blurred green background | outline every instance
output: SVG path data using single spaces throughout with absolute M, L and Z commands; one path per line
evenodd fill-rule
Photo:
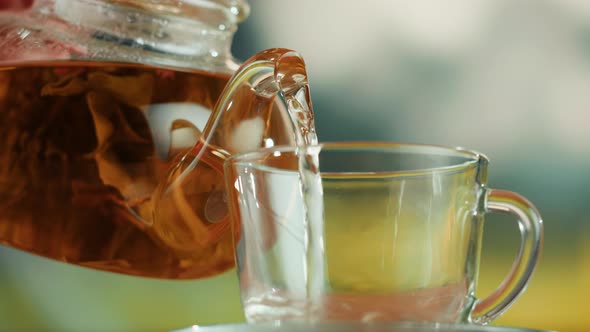
M 314 0 L 283 1 L 269 0 L 251 0 L 252 14 L 235 36 L 234 54 L 242 60 L 267 47 L 286 47 L 298 50 L 306 59 L 320 140 L 388 140 L 462 146 L 484 152 L 490 159 L 490 186 L 519 192 L 536 204 L 545 220 L 545 247 L 539 267 L 526 293 L 496 324 L 573 332 L 590 330 L 590 310 L 587 303 L 590 298 L 590 219 L 587 211 L 590 194 L 590 2 L 586 0 L 366 0 L 362 1 Z M 66 265 L 0 247 L 0 330 L 61 331 L 158 331 L 195 324 L 211 324 L 242 320 L 234 271 L 200 282 L 150 280 L 103 273 Z M 519 237 L 516 222 L 509 217 L 493 216 L 486 221 L 479 293 L 482 298 L 497 287 L 507 272 L 518 248 Z

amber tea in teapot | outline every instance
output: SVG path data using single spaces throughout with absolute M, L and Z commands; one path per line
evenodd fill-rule
M 151 198 L 153 188 L 182 149 L 172 149 L 165 155 L 158 155 L 148 120 L 142 110 L 146 105 L 168 103 L 194 103 L 212 109 L 229 77 L 207 73 L 163 70 L 154 67 L 72 62 L 46 63 L 0 69 L 0 161 L 0 208 L 3 212 L 0 222 L 0 239 L 11 246 L 74 263 L 108 270 L 115 269 L 124 273 L 157 276 L 164 276 L 174 272 L 183 261 L 157 244 L 136 220 L 132 208 Z M 234 265 L 230 237 L 224 235 L 223 230 L 212 229 L 212 235 L 220 237 L 218 242 L 190 273 L 196 275 L 209 275 Z M 213 170 L 199 178 L 203 181 L 190 194 L 197 201 L 201 195 L 206 201 L 208 190 L 222 186 L 222 179 L 217 171 Z M 195 138 L 199 135 L 198 128 L 190 128 Z
M 304 63 L 296 52 L 283 49 L 272 49 L 257 54 L 239 68 L 230 66 L 232 57 L 219 55 L 230 48 L 219 41 L 208 41 L 209 51 L 201 57 L 165 53 L 170 47 L 153 52 L 155 44 L 129 46 L 129 39 L 108 37 L 94 25 L 86 35 L 84 22 L 97 23 L 93 17 L 81 22 L 83 29 L 68 31 L 77 37 L 80 45 L 56 48 L 76 50 L 67 56 L 41 53 L 51 48 L 39 48 L 39 58 L 11 56 L 24 49 L 29 56 L 42 39 L 48 45 L 71 43 L 72 37 L 56 41 L 52 29 L 63 33 L 63 17 L 47 19 L 41 9 L 25 20 L 13 22 L 0 29 L 4 45 L 0 44 L 0 218 L 0 243 L 43 256 L 91 268 L 133 275 L 172 279 L 189 279 L 213 276 L 234 266 L 234 249 L 225 198 L 222 165 L 231 154 L 267 146 L 297 144 L 315 140 L 312 114 Z M 58 0 L 54 9 L 49 1 L 41 1 L 57 12 L 67 2 L 81 15 L 89 9 L 76 6 L 94 6 L 113 15 L 123 13 L 134 19 L 122 22 L 153 24 L 153 19 L 142 20 L 137 7 L 122 4 L 117 10 L 110 1 L 81 1 Z M 207 10 L 218 7 L 220 13 L 234 12 L 228 4 L 236 1 L 212 0 Z M 48 21 L 45 29 L 34 29 L 39 16 Z M 174 27 L 172 17 L 167 12 L 165 28 Z M 105 46 L 115 47 L 113 51 L 105 58 Z M 223 29 L 213 24 L 206 29 Z

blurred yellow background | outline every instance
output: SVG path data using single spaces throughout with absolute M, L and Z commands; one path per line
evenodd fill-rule
M 299 0 L 295 1 L 251 0 L 252 14 L 236 34 L 233 53 L 242 60 L 265 48 L 284 47 L 296 49 L 305 57 L 309 72 L 320 140 L 389 140 L 463 146 L 484 152 L 490 159 L 490 186 L 519 192 L 536 204 L 545 220 L 545 247 L 539 267 L 526 293 L 496 324 L 573 332 L 590 330 L 590 278 L 590 223 L 587 202 L 590 198 L 590 2 L 585 0 L 373 0 L 353 1 L 331 0 Z M 201 283 L 141 279 L 103 273 L 66 265 L 0 247 L 0 330 L 63 331 L 158 331 L 192 325 L 238 321 L 242 318 L 233 271 Z M 519 237 L 515 221 L 508 217 L 494 216 L 486 221 L 482 262 L 478 295 L 482 297 L 491 292 L 505 276 L 516 253 Z

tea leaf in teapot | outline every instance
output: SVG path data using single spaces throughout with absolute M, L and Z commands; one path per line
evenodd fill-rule
M 150 193 L 153 188 L 153 184 L 144 183 L 142 187 L 141 182 L 149 182 L 153 175 L 150 163 L 142 163 L 142 158 L 130 158 L 139 160 L 131 166 L 121 161 L 131 156 L 122 155 L 120 149 L 126 146 L 128 151 L 122 151 L 124 153 L 144 155 L 141 150 L 151 150 L 153 145 L 150 139 L 143 137 L 130 127 L 121 107 L 113 97 L 104 93 L 91 91 L 86 94 L 88 106 L 94 120 L 95 130 L 98 142 L 97 148 L 92 154 L 97 163 L 100 177 L 105 185 L 110 185 L 116 188 L 127 198 L 136 198 Z M 132 151 L 135 147 L 139 151 Z
M 136 76 L 117 76 L 108 74 L 103 72 L 97 71 L 88 74 L 88 87 L 92 90 L 104 92 L 109 94 L 114 97 L 120 102 L 138 109 L 150 103 L 153 95 L 154 78 L 151 73 L 143 73 Z
M 153 95 L 154 78 L 152 74 L 148 73 L 144 73 L 137 75 L 121 76 L 100 71 L 94 71 L 87 73 L 85 77 L 80 71 L 75 71 L 64 74 L 56 81 L 45 85 L 40 93 L 44 96 L 68 96 L 77 95 L 89 91 L 103 92 L 115 97 L 118 101 L 127 105 L 139 108 L 149 104 Z
M 110 95 L 92 91 L 86 94 L 86 99 L 93 118 L 98 142 L 97 152 L 108 148 L 108 144 L 112 144 L 112 139 L 116 137 L 120 141 L 132 143 L 149 144 L 150 140 L 138 134 L 129 124 L 116 100 L 113 99 Z
M 60 78 L 56 81 L 45 85 L 42 89 L 42 96 L 68 96 L 86 94 L 86 99 L 94 124 L 97 141 L 96 149 L 90 154 L 96 161 L 101 179 L 105 185 L 111 185 L 119 190 L 126 198 L 136 198 L 147 193 L 153 189 L 153 184 L 136 185 L 137 181 L 141 182 L 154 177 L 153 171 L 148 163 L 131 166 L 124 162 L 133 162 L 140 163 L 152 153 L 153 147 L 152 139 L 149 130 L 139 133 L 136 128 L 148 128 L 140 108 L 149 104 L 152 97 L 154 81 L 153 74 L 149 73 L 141 73 L 137 75 L 119 75 L 115 72 L 74 70 L 62 73 Z
M 60 75 L 59 79 L 53 82 L 49 83 L 42 87 L 41 92 L 41 96 L 68 96 L 77 95 L 82 93 L 86 91 L 86 82 L 80 75 L 81 72 L 78 69 L 77 71 L 65 72 L 64 74 Z

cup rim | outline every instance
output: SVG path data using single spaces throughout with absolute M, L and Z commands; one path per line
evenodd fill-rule
M 278 171 L 282 169 L 259 164 L 257 161 L 271 154 L 282 153 L 295 153 L 308 151 L 312 153 L 318 153 L 323 150 L 335 151 L 344 150 L 396 150 L 400 152 L 413 152 L 425 154 L 464 157 L 464 161 L 444 166 L 395 171 L 363 172 L 321 172 L 322 177 L 327 177 L 347 175 L 357 175 L 368 174 L 373 177 L 377 175 L 390 176 L 419 176 L 427 174 L 439 173 L 451 173 L 460 172 L 477 166 L 482 162 L 487 163 L 488 159 L 485 155 L 474 150 L 467 149 L 462 147 L 452 147 L 441 145 L 414 143 L 409 143 L 378 141 L 340 141 L 338 142 L 325 142 L 317 144 L 303 146 L 281 145 L 263 148 L 257 150 L 235 154 L 230 156 L 224 163 L 226 168 L 230 165 L 239 164 L 247 166 L 253 166 L 270 171 Z

